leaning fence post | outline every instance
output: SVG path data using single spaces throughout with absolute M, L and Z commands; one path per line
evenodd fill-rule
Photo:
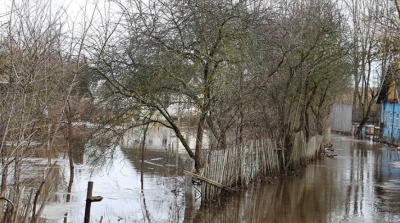
M 92 196 L 93 186 L 93 182 L 91 181 L 88 182 L 87 194 L 86 203 L 85 212 L 84 223 L 89 223 L 90 219 L 90 216 L 91 202 L 98 202 L 102 200 L 103 198 L 100 196 Z

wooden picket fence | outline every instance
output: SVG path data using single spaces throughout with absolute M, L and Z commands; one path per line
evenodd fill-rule
M 201 171 L 199 175 L 202 179 L 208 179 L 203 181 L 201 188 L 201 197 L 202 202 L 208 202 L 217 199 L 226 189 L 217 185 L 222 185 L 230 190 L 232 190 L 245 187 L 258 179 L 267 179 L 279 175 L 285 171 L 305 165 L 312 160 L 315 159 L 325 143 L 331 139 L 330 130 L 329 128 L 324 135 L 317 135 L 307 140 L 302 132 L 296 133 L 294 141 L 293 150 L 288 160 L 285 157 L 286 153 L 285 149 L 279 148 L 277 142 L 271 139 L 260 140 L 252 142 L 248 145 L 239 146 L 230 149 L 210 151 L 206 157 L 207 165 Z

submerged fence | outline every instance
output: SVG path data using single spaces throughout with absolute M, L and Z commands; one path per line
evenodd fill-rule
M 200 172 L 200 176 L 214 183 L 210 183 L 206 181 L 202 183 L 201 190 L 202 202 L 207 202 L 216 199 L 225 189 L 215 185 L 220 184 L 230 188 L 241 188 L 245 187 L 249 184 L 258 179 L 266 179 L 278 175 L 284 171 L 305 165 L 311 160 L 315 159 L 325 143 L 331 140 L 330 129 L 323 135 L 317 135 L 307 140 L 302 132 L 297 133 L 295 136 L 293 147 L 290 157 L 286 158 L 288 152 L 282 148 L 278 148 L 276 141 L 270 139 L 255 141 L 245 146 L 241 146 L 223 150 L 210 151 L 206 156 L 207 164 Z

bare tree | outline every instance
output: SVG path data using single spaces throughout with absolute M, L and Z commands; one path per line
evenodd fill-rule
M 68 148 L 70 148 L 72 113 L 70 99 L 77 85 L 79 77 L 87 66 L 82 66 L 82 53 L 84 34 L 79 39 L 79 43 L 74 45 L 76 37 L 65 29 L 65 10 L 61 8 L 54 8 L 50 2 L 42 1 L 36 1 L 34 5 L 28 1 L 11 1 L 6 25 L 1 27 L 1 47 L 2 63 L 0 76 L 2 93 L 0 115 L 1 123 L 0 127 L 1 137 L 0 145 L 1 161 L 1 197 L 14 204 L 2 217 L 5 222 L 22 222 L 22 215 L 26 219 L 28 215 L 21 212 L 22 202 L 25 188 L 31 188 L 34 192 L 33 209 L 27 209 L 26 214 L 31 210 L 31 222 L 35 222 L 43 209 L 48 197 L 55 188 L 53 178 L 57 176 L 58 172 L 52 159 L 57 146 L 56 136 L 61 135 L 64 128 L 64 120 L 68 121 L 69 130 L 67 134 Z M 23 171 L 28 158 L 39 155 L 47 157 L 48 162 L 43 174 L 39 176 L 29 176 Z M 82 33 L 88 32 L 86 27 Z M 30 208 L 30 201 L 26 201 Z M 7 180 L 12 176 L 12 181 Z
M 274 40 L 279 47 L 275 51 L 279 50 L 284 57 L 282 64 L 277 71 L 275 75 L 263 81 L 258 81 L 255 97 L 252 113 L 247 119 L 255 138 L 262 136 L 276 139 L 281 142 L 281 147 L 286 149 L 288 156 L 291 151 L 294 133 L 303 131 L 307 138 L 317 133 L 321 134 L 327 127 L 326 118 L 330 112 L 330 108 L 336 97 L 349 88 L 349 76 L 347 72 L 349 66 L 348 49 L 348 43 L 345 38 L 345 29 L 342 15 L 337 6 L 327 1 L 320 1 L 306 2 L 294 1 L 285 5 L 286 9 L 284 16 L 280 16 L 276 20 Z M 263 44 L 258 47 L 263 50 Z M 266 69 L 271 70 L 267 65 Z
M 117 93 L 115 97 L 130 98 L 133 105 L 140 104 L 158 111 L 158 116 L 154 116 L 152 121 L 160 123 L 165 126 L 173 129 L 187 152 L 195 161 L 196 168 L 200 169 L 203 165 L 202 157 L 203 137 L 207 124 L 212 134 L 220 142 L 220 146 L 225 147 L 225 133 L 232 123 L 236 114 L 229 115 L 233 111 L 233 106 L 226 104 L 229 95 L 233 90 L 230 79 L 236 75 L 242 74 L 240 64 L 242 60 L 243 50 L 248 41 L 252 41 L 248 31 L 255 28 L 249 25 L 254 16 L 244 3 L 213 2 L 209 1 L 200 2 L 156 1 L 132 1 L 128 2 L 116 2 L 121 11 L 119 26 L 114 28 L 114 33 L 100 39 L 112 39 L 113 41 L 103 42 L 97 51 L 97 67 L 100 74 L 107 82 L 110 92 Z M 186 108 L 193 109 L 197 118 L 196 126 L 196 144 L 193 152 L 185 138 L 178 123 L 169 109 L 172 106 L 178 106 L 182 103 L 186 104 Z M 122 38 L 114 39 L 119 34 Z M 123 31 L 129 35 L 122 35 Z
M 372 113 L 376 114 L 379 110 L 374 106 L 377 93 L 376 87 L 379 83 L 382 77 L 383 71 L 387 67 L 388 55 L 384 49 L 387 44 L 384 36 L 386 35 L 380 24 L 379 20 L 384 17 L 384 10 L 386 10 L 388 5 L 379 1 L 345 1 L 347 8 L 351 10 L 350 18 L 351 16 L 352 53 L 352 63 L 353 65 L 352 72 L 354 83 L 353 104 L 354 118 L 360 121 L 358 132 L 367 123 Z

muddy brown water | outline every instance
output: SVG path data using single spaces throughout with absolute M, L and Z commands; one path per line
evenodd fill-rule
M 92 204 L 91 222 L 155 222 L 183 222 L 202 223 L 239 222 L 260 223 L 269 222 L 278 223 L 291 222 L 295 223 L 322 222 L 400 222 L 400 150 L 366 140 L 356 140 L 348 136 L 333 135 L 334 158 L 325 158 L 296 171 L 288 176 L 272 180 L 273 184 L 257 184 L 239 195 L 230 196 L 221 206 L 200 207 L 198 200 L 189 205 L 185 201 L 184 176 L 181 175 L 186 156 L 181 154 L 167 154 L 161 150 L 147 150 L 145 163 L 141 167 L 140 153 L 131 149 L 116 150 L 113 163 L 100 167 L 92 168 L 82 162 L 76 169 L 76 178 L 72 187 L 71 202 L 66 203 L 64 190 L 68 177 L 68 167 L 60 174 L 64 180 L 55 196 L 45 209 L 42 218 L 42 222 L 50 223 L 57 222 L 83 222 L 87 180 L 94 181 L 93 195 L 103 195 L 103 201 Z M 143 169 L 143 174 L 141 179 L 141 169 Z

